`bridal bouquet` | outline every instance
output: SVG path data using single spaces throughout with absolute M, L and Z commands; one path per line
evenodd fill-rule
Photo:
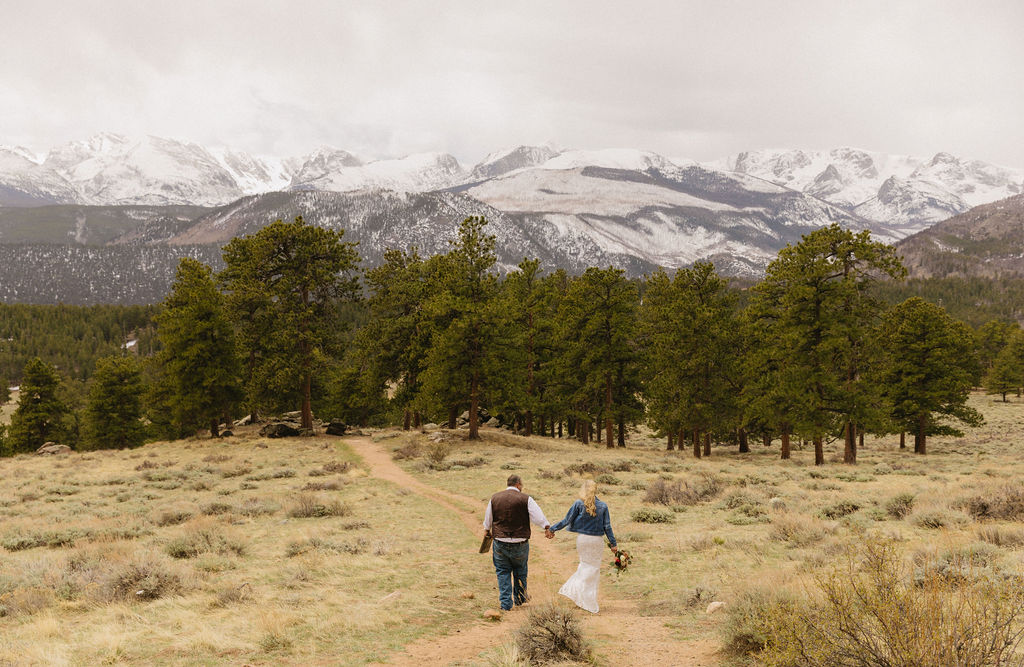
M 615 557 L 611 564 L 616 568 L 616 573 L 620 574 L 628 569 L 629 565 L 631 564 L 632 558 L 630 554 L 624 550 L 619 549 L 615 554 Z

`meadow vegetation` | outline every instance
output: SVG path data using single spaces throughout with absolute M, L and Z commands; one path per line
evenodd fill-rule
M 430 486 L 484 502 L 514 469 L 552 521 L 568 508 L 583 477 L 599 479 L 599 495 L 608 502 L 619 541 L 636 559 L 629 572 L 618 577 L 605 569 L 602 594 L 634 600 L 641 614 L 659 618 L 679 643 L 709 638 L 721 644 L 720 661 L 774 664 L 953 664 L 983 665 L 1015 655 L 1022 626 L 1021 548 L 1024 544 L 1024 468 L 1018 447 L 1024 431 L 1024 402 L 974 394 L 969 401 L 987 420 L 961 437 L 936 437 L 928 457 L 898 448 L 898 438 L 866 439 L 855 471 L 841 463 L 842 448 L 834 443 L 824 465 L 814 466 L 814 451 L 795 445 L 790 461 L 778 461 L 778 441 L 740 455 L 735 446 L 714 446 L 710 458 L 663 450 L 663 441 L 646 431 L 630 431 L 625 449 L 483 428 L 481 441 L 465 441 L 465 432 L 376 430 L 367 432 L 402 468 Z M 475 553 L 477 535 L 463 529 L 427 530 L 423 527 L 458 523 L 449 511 L 410 491 L 373 478 L 340 437 L 265 440 L 248 426 L 227 439 L 198 438 L 52 457 L 18 456 L 1 461 L 0 500 L 0 662 L 99 664 L 104 662 L 277 664 L 328 661 L 352 665 L 387 659 L 413 640 L 444 635 L 473 623 L 495 602 L 490 559 Z M 481 652 L 479 662 L 528 664 L 538 638 L 525 623 L 520 638 Z M 612 659 L 582 633 L 578 640 L 566 635 L 578 661 Z M 556 609 L 537 621 L 540 626 L 577 627 Z M 537 546 L 573 556 L 574 542 L 561 537 Z M 713 600 L 726 602 L 725 611 L 708 617 L 704 607 Z M 864 663 L 838 661 L 836 655 L 860 655 Z

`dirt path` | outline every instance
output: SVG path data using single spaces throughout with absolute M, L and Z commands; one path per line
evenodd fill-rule
M 702 640 L 687 642 L 674 641 L 665 625 L 666 618 L 639 616 L 635 601 L 616 597 L 614 590 L 604 585 L 601 594 L 601 611 L 598 615 L 584 614 L 584 626 L 587 636 L 593 639 L 599 654 L 608 658 L 612 664 L 632 665 L 708 667 L 719 664 L 714 643 Z M 508 642 L 514 629 L 526 618 L 526 612 L 514 611 L 505 615 L 499 624 L 482 620 L 454 630 L 451 634 L 417 641 L 406 646 L 403 653 L 392 656 L 389 665 L 446 665 L 474 660 L 481 652 Z M 384 448 L 364 436 L 344 440 L 365 462 L 371 476 L 397 484 L 454 512 L 473 535 L 481 535 L 483 506 L 481 501 L 424 484 L 395 464 Z M 534 604 L 546 602 L 558 597 L 557 590 L 577 565 L 573 554 L 565 554 L 547 546 L 544 540 L 537 540 L 537 547 L 531 549 L 529 584 Z M 489 560 L 480 567 L 490 567 Z

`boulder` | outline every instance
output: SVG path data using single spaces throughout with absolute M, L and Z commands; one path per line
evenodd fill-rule
M 230 430 L 224 430 L 219 433 L 219 437 L 224 438 L 232 437 L 234 435 L 232 431 Z
M 427 423 L 422 426 L 422 431 L 426 432 L 435 431 L 440 429 L 439 425 L 435 423 Z
M 313 437 L 315 434 L 314 429 L 310 428 L 301 428 L 297 430 L 300 437 Z
M 72 451 L 70 447 L 66 445 L 53 443 L 54 442 L 47 442 L 36 450 L 36 454 L 43 455 L 61 455 L 68 454 Z
M 338 421 L 332 421 L 327 426 L 325 430 L 326 434 L 330 435 L 339 436 L 345 435 L 348 427 L 345 423 Z
M 259 430 L 259 435 L 271 438 L 294 437 L 300 434 L 299 430 L 288 424 L 278 422 L 274 422 L 266 425 Z
M 709 615 L 714 614 L 725 606 L 725 602 L 719 601 L 712 601 L 708 606 L 706 610 L 706 614 Z
M 246 426 L 254 423 L 251 418 L 251 415 L 248 415 L 243 418 L 234 421 L 233 426 L 236 427 Z

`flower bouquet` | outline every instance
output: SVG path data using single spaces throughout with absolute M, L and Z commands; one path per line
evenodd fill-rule
M 619 549 L 615 554 L 612 564 L 616 569 L 616 575 L 626 571 L 631 563 L 632 557 L 626 550 Z

